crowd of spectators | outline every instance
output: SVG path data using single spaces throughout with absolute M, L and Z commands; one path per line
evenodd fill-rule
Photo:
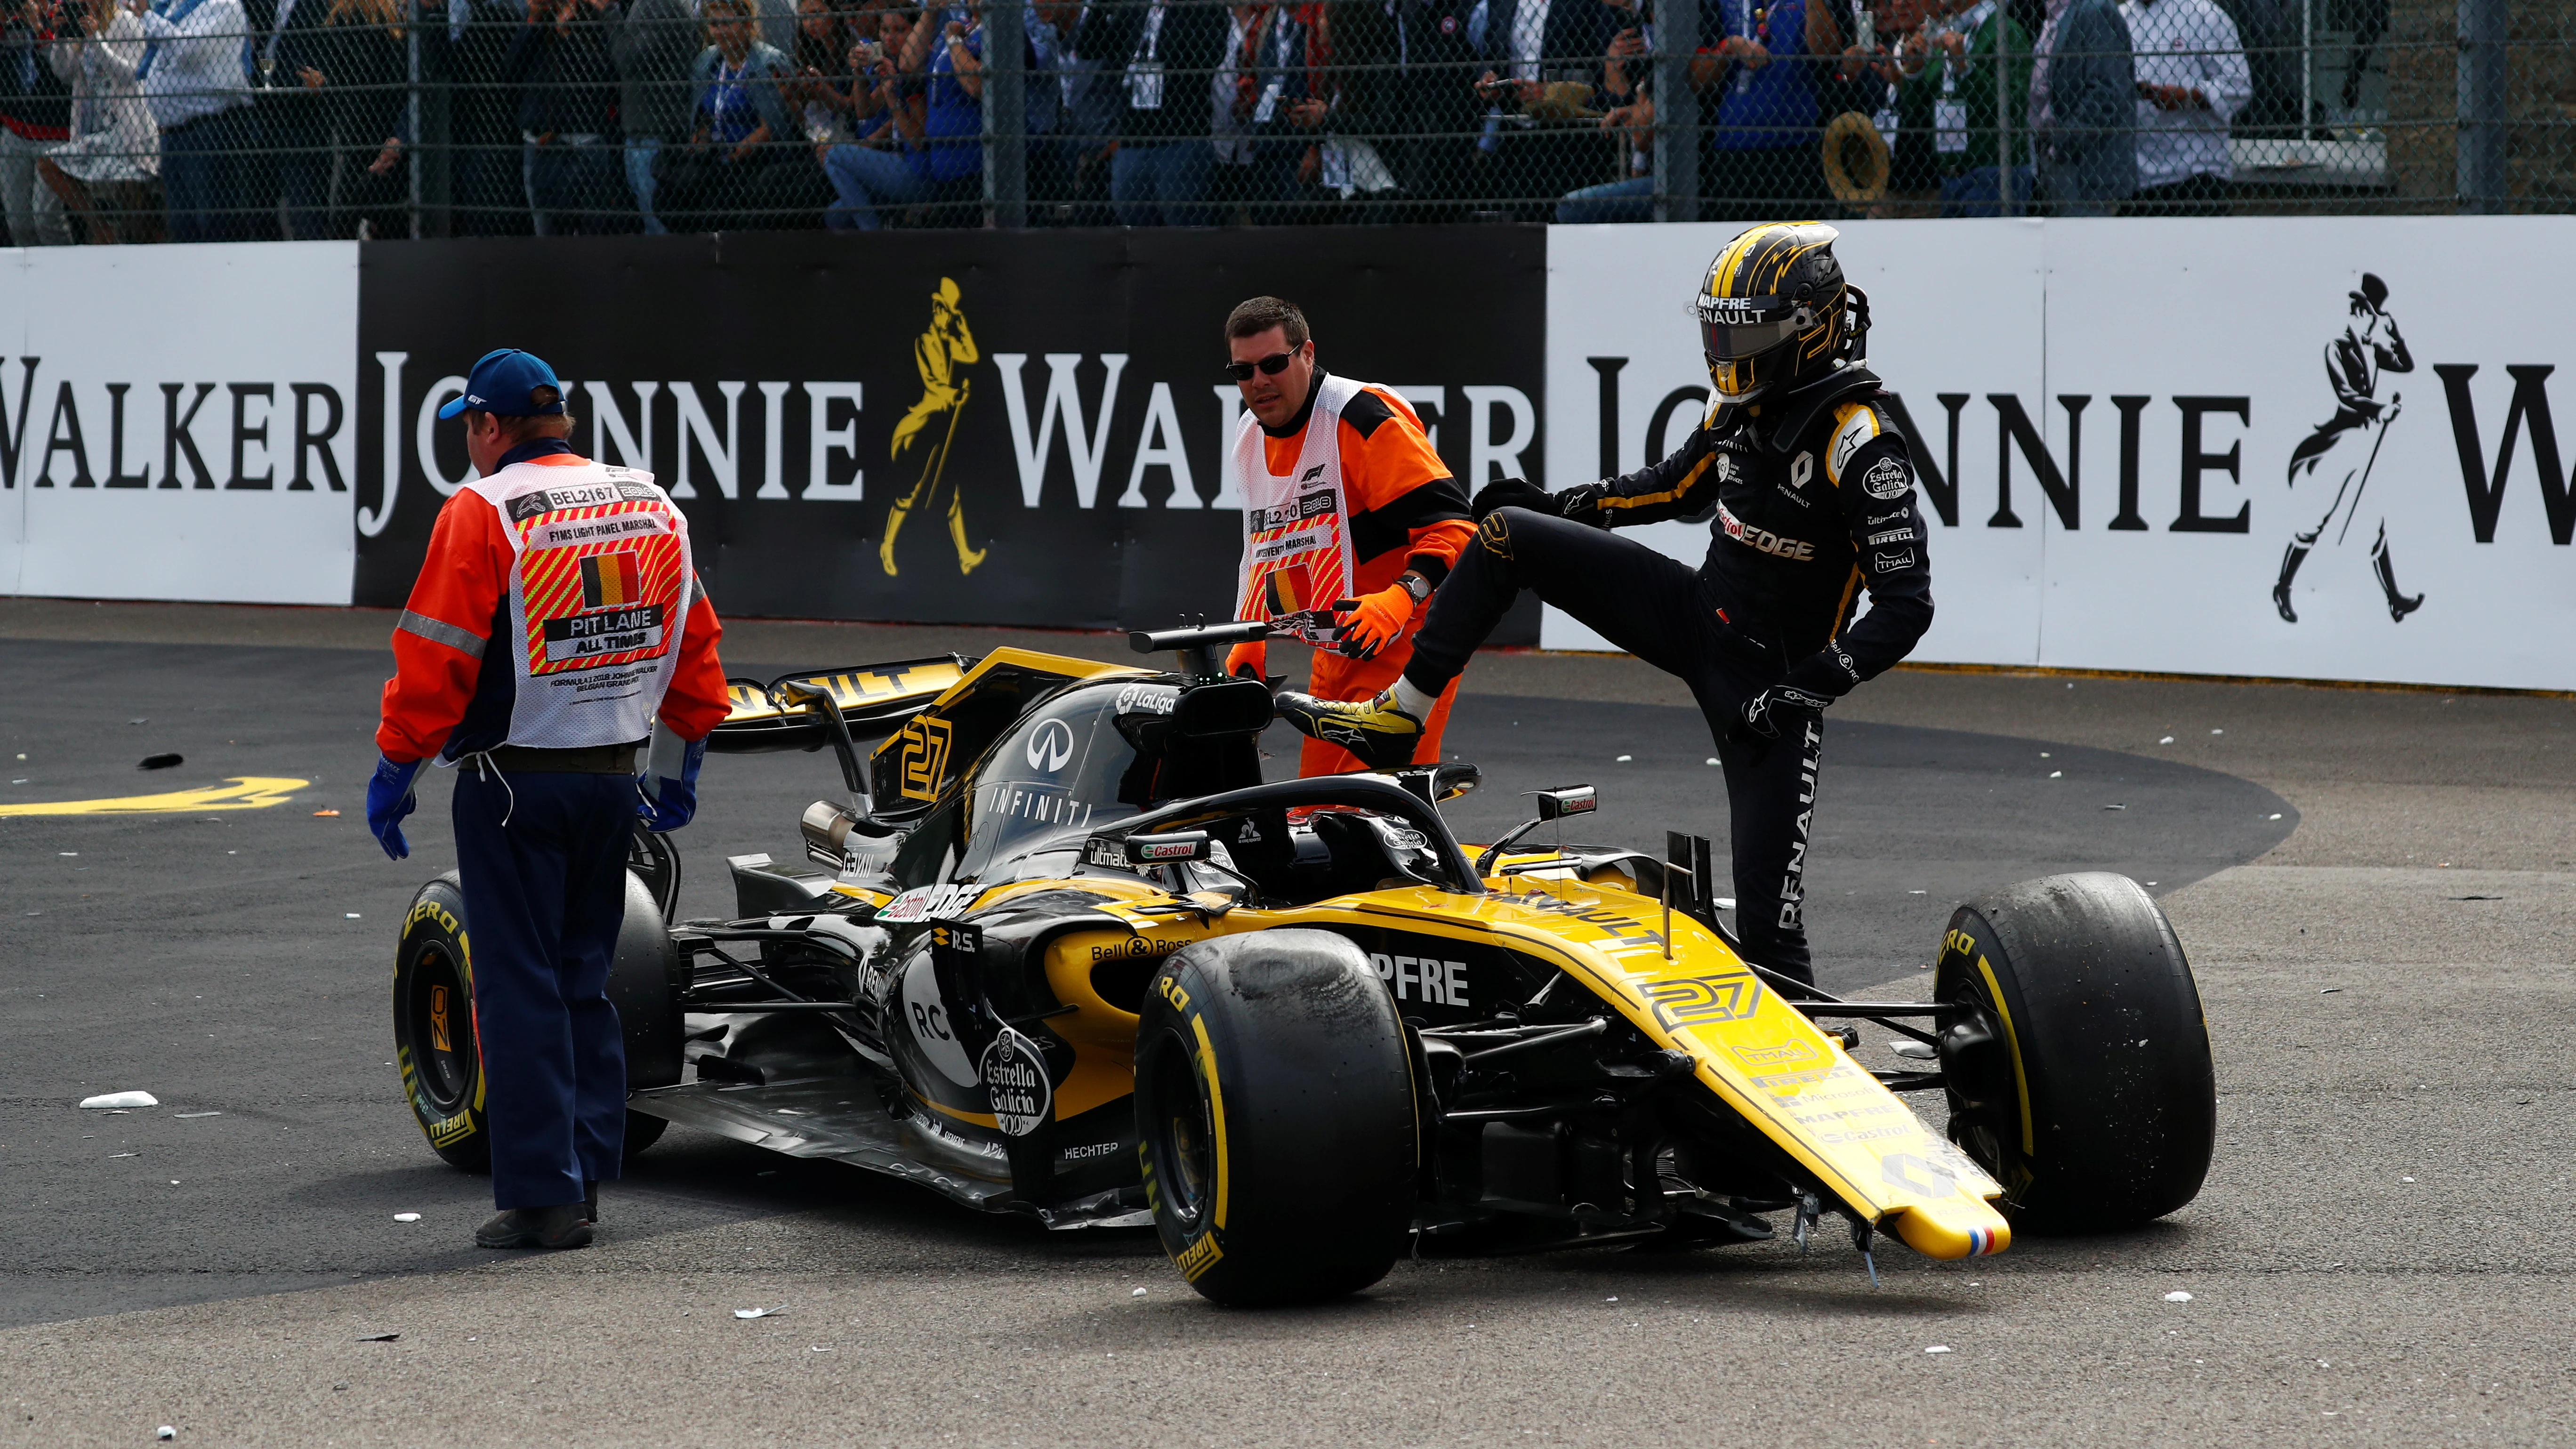
M 0 0 L 0 218 L 12 243 L 980 225 L 986 214 L 986 0 Z M 1039 0 L 1021 7 L 1027 215 L 1036 224 L 1170 225 L 1485 217 L 1607 222 L 1655 215 L 1657 0 Z M 2288 0 L 1696 0 L 1699 32 L 1667 73 L 1694 92 L 1699 216 L 2098 214 L 2224 210 L 2229 198 L 2231 129 L 2300 127 L 2285 49 L 2300 39 Z

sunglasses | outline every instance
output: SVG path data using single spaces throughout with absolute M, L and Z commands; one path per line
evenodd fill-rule
M 1224 365 L 1225 373 L 1237 382 L 1249 381 L 1257 369 L 1262 375 L 1276 376 L 1283 372 L 1296 355 L 1295 351 L 1282 351 L 1260 359 L 1257 363 L 1245 362 L 1230 362 Z

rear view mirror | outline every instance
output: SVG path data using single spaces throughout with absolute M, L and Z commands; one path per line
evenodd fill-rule
M 1597 810 L 1597 791 L 1589 784 L 1535 792 L 1538 819 L 1543 822 Z
M 1257 734 L 1271 724 L 1275 708 L 1270 690 L 1261 681 L 1243 679 L 1200 683 L 1182 690 L 1172 710 L 1174 731 L 1183 738 L 1202 739 Z
M 1597 791 L 1590 784 L 1530 792 L 1536 797 L 1537 816 L 1517 827 L 1492 845 L 1478 859 L 1474 869 L 1480 878 L 1490 874 L 1495 864 L 1508 849 L 1540 824 L 1597 810 Z
M 1212 839 L 1205 830 L 1161 834 L 1139 834 L 1125 837 L 1093 836 L 1085 842 L 1083 857 L 1086 864 L 1121 869 L 1166 865 L 1180 862 L 1208 860 L 1212 854 Z

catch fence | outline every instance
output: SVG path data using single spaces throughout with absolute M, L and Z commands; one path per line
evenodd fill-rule
M 2576 199 L 2576 22 L 2565 7 L 2491 0 L 1884 0 L 1344 0 L 1268 5 L 1132 0 L 921 8 L 864 0 L 445 0 L 26 0 L 0 24 L 0 215 L 14 244 L 900 227 L 1706 220 L 1826 217 L 2567 211 Z

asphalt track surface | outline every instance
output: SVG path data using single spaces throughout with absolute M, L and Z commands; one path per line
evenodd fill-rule
M 382 650 L 350 647 L 383 617 L 1 607 L 0 802 L 118 797 L 258 776 L 308 780 L 274 808 L 178 815 L 0 818 L 0 1446 L 141 1442 L 161 1423 L 196 1443 L 1632 1443 L 1781 1436 L 1847 1443 L 2553 1443 L 2576 1437 L 2576 1370 L 2568 1359 L 2569 992 L 2562 921 L 2576 901 L 2576 742 L 2567 701 L 2124 681 L 1893 674 L 1835 711 L 1809 910 L 1829 985 L 1911 992 L 1951 905 L 1985 887 L 2059 869 L 2117 869 L 2155 883 L 2195 961 L 2219 1058 L 2222 1148 L 2200 1200 L 2143 1233 L 2021 1241 L 2005 1258 L 1937 1265 L 1889 1245 L 1875 1290 L 1844 1246 L 1405 1265 L 1364 1297 L 1301 1313 L 1226 1313 L 1190 1295 L 1145 1233 L 1056 1234 L 968 1214 L 903 1186 L 675 1129 L 607 1198 L 604 1243 L 574 1255 L 498 1255 L 464 1246 L 486 1189 L 426 1153 L 386 1063 L 389 936 L 414 884 L 449 860 L 442 788 L 427 788 L 404 866 L 377 855 L 360 818 Z M 1467 837 L 1514 820 L 1512 791 L 1588 780 L 1606 799 L 1580 836 L 1652 847 L 1673 827 L 1723 832 L 1704 727 L 1663 682 L 1626 661 L 1503 655 L 1480 660 L 1451 738 L 1489 785 L 1450 813 Z M 793 850 L 793 812 L 832 783 L 825 759 L 795 755 L 711 760 L 700 821 L 683 834 L 691 912 L 725 912 L 724 853 Z M 919 654 L 927 630 L 739 628 L 735 670 Z M 141 1086 L 164 1105 L 120 1116 L 75 1110 L 80 1096 Z M 1120 659 L 1115 640 L 1014 639 Z M 177 770 L 136 772 L 158 750 L 188 757 Z

